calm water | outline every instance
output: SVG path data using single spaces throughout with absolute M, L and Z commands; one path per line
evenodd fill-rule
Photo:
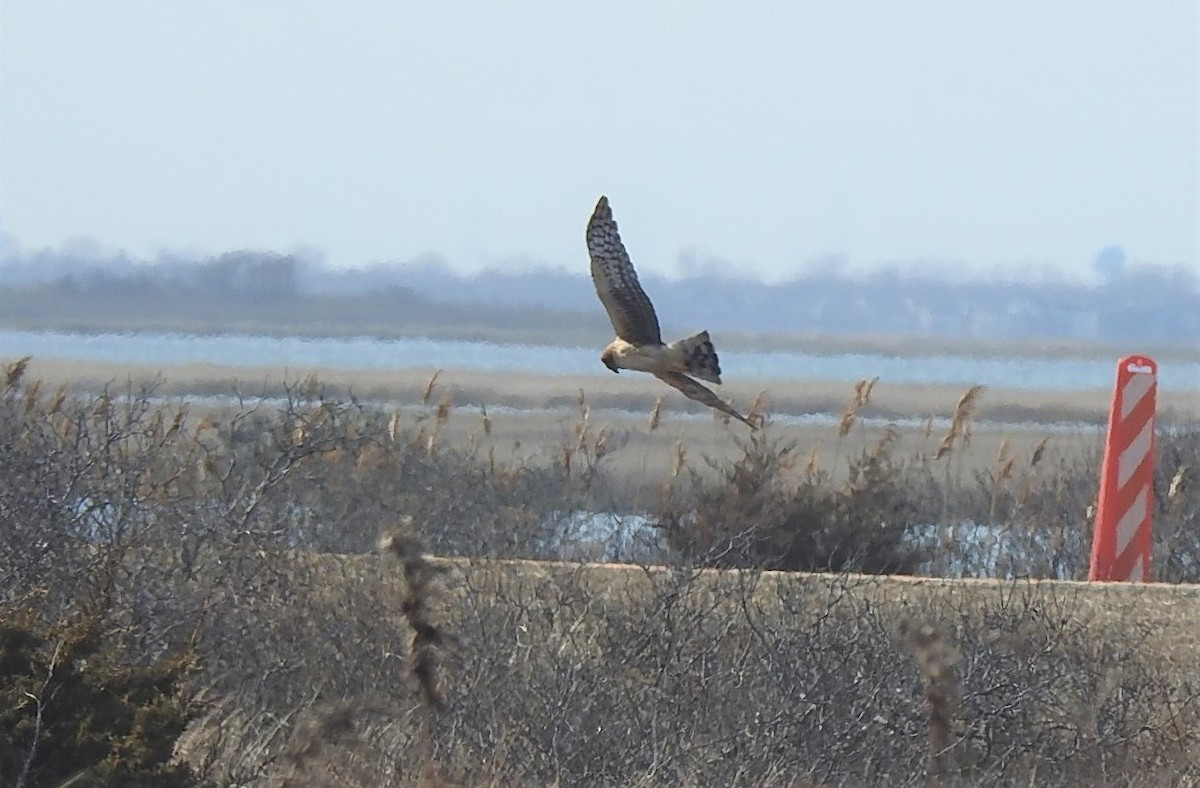
M 117 334 L 78 334 L 32 331 L 0 331 L 0 359 L 24 356 L 166 366 L 198 362 L 229 365 L 391 369 L 414 368 L 463 368 L 497 372 L 514 371 L 536 373 L 603 374 L 597 348 L 534 347 L 432 339 L 310 338 L 233 335 L 192 335 L 161 333 Z M 962 386 L 977 384 L 1016 388 L 1067 390 L 1112 387 L 1116 360 L 1013 358 L 957 356 L 900 357 L 876 354 L 817 355 L 797 352 L 736 352 L 721 354 L 721 366 L 727 380 L 841 380 L 850 382 L 875 376 L 892 383 L 940 383 Z M 1200 390 L 1200 363 L 1160 364 L 1160 388 L 1177 390 Z

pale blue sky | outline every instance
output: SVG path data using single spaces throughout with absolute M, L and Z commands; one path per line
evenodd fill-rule
M 742 271 L 779 279 L 828 254 L 844 256 L 853 271 L 899 260 L 1021 276 L 1049 265 L 1082 277 L 1099 248 L 1120 243 L 1133 261 L 1197 266 L 1200 213 L 1198 16 L 1195 0 L 1006 2 L 555 2 L 221 2 L 0 0 L 0 229 L 27 251 L 87 237 L 142 257 L 161 250 L 321 249 L 332 266 L 354 266 L 435 252 L 460 271 L 530 262 L 585 268 L 583 226 L 598 194 L 608 194 L 636 263 L 645 271 L 678 274 L 683 253 L 730 260 Z

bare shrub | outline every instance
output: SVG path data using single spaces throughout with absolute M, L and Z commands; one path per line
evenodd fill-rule
M 1092 455 L 1045 443 L 1027 457 L 1001 451 L 992 474 L 972 478 L 955 463 L 970 420 L 963 418 L 948 455 L 936 461 L 937 436 L 922 456 L 899 457 L 890 437 L 849 456 L 847 480 L 835 483 L 814 454 L 761 432 L 743 439 L 739 458 L 716 466 L 716 480 L 696 472 L 680 443 L 674 481 L 665 492 L 658 521 L 677 551 L 675 566 L 642 568 L 494 559 L 561 555 L 556 527 L 569 512 L 599 511 L 615 502 L 605 460 L 621 444 L 580 399 L 580 421 L 540 464 L 495 461 L 486 425 L 472 446 L 450 443 L 445 425 L 465 416 L 441 389 L 402 412 L 330 397 L 315 378 L 291 383 L 278 399 L 251 397 L 203 412 L 126 385 L 91 398 L 46 391 L 13 368 L 0 401 L 0 547 L 0 623 L 11 636 L 0 664 L 13 689 L 0 706 L 0 725 L 12 722 L 27 756 L 30 716 L 52 663 L 79 674 L 59 692 L 103 713 L 104 741 L 132 742 L 128 719 L 144 732 L 145 767 L 223 785 L 601 784 L 764 785 L 955 784 L 1186 784 L 1200 776 L 1200 700 L 1192 684 L 1196 594 L 1186 589 L 1102 589 L 1025 583 L 940 585 L 930 580 L 697 569 L 697 565 L 910 571 L 942 562 L 947 573 L 1076 574 L 1090 528 L 1085 509 L 1096 480 Z M 1155 565 L 1183 579 L 1195 565 L 1169 554 L 1195 532 L 1194 433 L 1160 436 Z M 970 524 L 1030 535 L 1001 561 L 968 539 L 924 545 L 921 528 Z M 97 650 L 55 664 L 54 649 L 80 620 L 97 621 Z M 89 706 L 92 676 L 129 691 Z M 411 520 L 380 558 L 377 536 Z M 173 742 L 176 762 L 159 758 Z
M 1160 430 L 1156 436 L 1157 452 L 1154 487 L 1155 499 L 1152 532 L 1153 543 L 1152 572 L 1155 579 L 1170 582 L 1200 582 L 1200 426 L 1194 425 L 1189 428 Z
M 711 485 L 692 469 L 690 490 L 674 484 L 666 488 L 656 518 L 669 543 L 687 561 L 713 566 L 745 566 L 793 570 L 850 570 L 872 572 L 911 573 L 921 559 L 905 538 L 919 511 L 902 484 L 901 469 L 891 458 L 888 439 L 850 461 L 847 482 L 835 488 L 827 474 L 810 467 L 796 474 L 797 450 L 794 443 L 774 439 L 766 428 L 738 441 L 743 455 L 719 469 L 719 481 Z

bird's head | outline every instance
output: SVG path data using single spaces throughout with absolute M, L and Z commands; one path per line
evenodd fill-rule
M 600 355 L 601 360 L 605 366 L 615 373 L 619 373 L 619 368 L 616 363 L 615 358 L 615 354 L 611 351 L 606 351 Z

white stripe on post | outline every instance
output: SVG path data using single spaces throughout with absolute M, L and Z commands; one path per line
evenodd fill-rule
M 1149 581 L 1149 570 L 1156 383 L 1157 364 L 1146 356 L 1134 355 L 1119 360 L 1105 444 L 1089 575 L 1091 580 L 1122 581 Z

